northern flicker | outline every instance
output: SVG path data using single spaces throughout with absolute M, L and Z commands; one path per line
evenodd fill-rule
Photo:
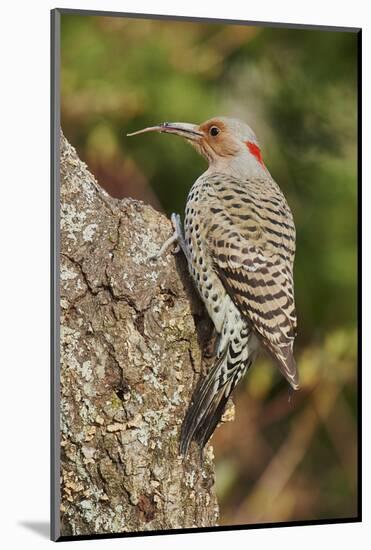
M 177 239 L 186 256 L 190 273 L 215 327 L 218 336 L 215 363 L 196 389 L 182 425 L 180 448 L 181 454 L 186 455 L 192 440 L 196 441 L 202 450 L 217 426 L 233 389 L 252 364 L 260 347 L 268 351 L 293 389 L 298 389 L 298 375 L 293 353 L 293 345 L 296 334 L 296 320 L 293 279 L 293 265 L 295 253 L 295 228 L 292 214 L 283 194 L 265 166 L 256 136 L 248 125 L 236 119 L 218 116 L 199 125 L 186 123 L 164 123 L 129 135 L 152 131 L 176 134 L 190 142 L 208 161 L 208 169 L 196 180 L 189 193 L 186 206 L 183 235 L 179 216 L 173 213 L 174 234 L 161 249 L 160 254 Z

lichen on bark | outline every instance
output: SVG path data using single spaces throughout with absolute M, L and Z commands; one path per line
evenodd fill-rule
M 202 352 L 210 327 L 188 277 L 184 257 L 168 253 L 156 261 L 151 259 L 171 233 L 171 224 L 165 216 L 139 201 L 113 199 L 100 187 L 62 134 L 61 139 L 61 215 L 60 302 L 61 306 L 60 339 L 61 364 L 60 369 L 61 394 L 60 411 L 61 451 L 61 536 L 214 526 L 219 515 L 214 488 L 214 471 L 212 447 L 208 446 L 202 463 L 195 448 L 186 459 L 179 456 L 179 431 L 192 391 L 201 374 Z

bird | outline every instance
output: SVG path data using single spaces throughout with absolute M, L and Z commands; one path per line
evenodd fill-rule
M 182 424 L 180 438 L 180 454 L 186 457 L 194 440 L 202 452 L 218 425 L 231 395 L 237 384 L 251 367 L 260 350 L 266 350 L 294 391 L 299 389 L 299 377 L 293 351 L 294 342 L 297 332 L 293 272 L 296 243 L 296 231 L 292 213 L 284 195 L 265 164 L 257 137 L 249 125 L 236 118 L 216 116 L 200 124 L 177 122 L 165 122 L 127 135 L 135 135 L 147 132 L 160 132 L 180 136 L 192 145 L 208 161 L 208 168 L 195 182 L 191 188 L 186 203 L 183 232 L 180 216 L 174 213 L 171 217 L 175 233 L 161 246 L 160 255 L 173 243 L 177 242 L 185 254 L 190 274 L 215 328 L 217 339 L 214 364 L 197 385 Z

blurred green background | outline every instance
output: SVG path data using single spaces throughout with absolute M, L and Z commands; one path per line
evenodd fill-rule
M 207 165 L 181 138 L 152 134 L 128 139 L 125 133 L 164 121 L 201 122 L 215 115 L 237 116 L 252 126 L 258 136 L 266 165 L 283 190 L 292 209 L 297 226 L 297 248 L 295 282 L 299 332 L 295 348 L 302 388 L 289 402 L 287 385 L 268 361 L 262 357 L 235 392 L 236 420 L 219 428 L 213 440 L 217 467 L 217 488 L 221 510 L 221 524 L 234 524 L 350 517 L 357 515 L 357 400 L 356 389 L 357 361 L 356 305 L 357 221 L 357 37 L 354 33 L 268 28 L 245 26 L 71 15 L 62 15 L 61 75 L 62 129 L 106 190 L 115 197 L 137 197 L 168 213 L 183 212 L 188 189 Z

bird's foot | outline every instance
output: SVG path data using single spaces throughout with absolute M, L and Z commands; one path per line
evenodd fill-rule
M 176 231 L 174 231 L 173 235 L 168 239 L 164 242 L 159 251 L 155 254 L 151 256 L 150 255 L 150 260 L 156 260 L 160 258 L 174 242 L 176 242 L 178 237 Z M 174 249 L 173 253 L 177 253 L 179 250 L 179 246 L 178 243 Z
M 150 257 L 150 260 L 156 260 L 160 258 L 168 249 L 173 243 L 177 242 L 177 244 L 173 251 L 174 254 L 178 253 L 181 247 L 184 251 L 184 239 L 182 234 L 181 223 L 179 214 L 172 213 L 171 217 L 171 221 L 174 229 L 174 231 L 170 238 L 165 241 L 157 253 Z

